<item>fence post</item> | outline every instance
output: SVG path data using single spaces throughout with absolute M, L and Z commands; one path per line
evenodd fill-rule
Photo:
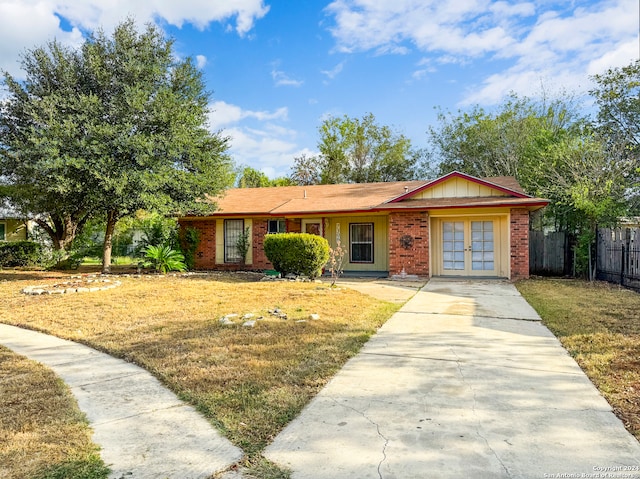
M 622 272 L 621 285 L 624 285 L 624 278 L 628 275 L 629 271 L 629 256 L 631 244 L 631 228 L 625 228 L 625 236 L 624 240 L 622 244 Z
M 625 258 L 625 243 L 622 243 L 621 248 L 621 258 L 620 279 L 620 285 L 624 286 L 625 266 L 626 263 Z

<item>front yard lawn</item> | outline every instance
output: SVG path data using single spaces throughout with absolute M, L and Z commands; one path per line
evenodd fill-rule
M 533 279 L 516 283 L 519 291 L 541 316 L 545 325 L 557 336 L 564 346 L 611 405 L 615 413 L 623 422 L 626 428 L 640 440 L 640 294 L 605 283 L 558 279 Z
M 273 282 L 255 282 L 249 274 L 123 277 L 121 286 L 110 290 L 72 294 L 31 296 L 21 294 L 22 288 L 31 285 L 59 282 L 54 273 L 0 271 L 0 322 L 34 329 L 83 343 L 135 363 L 150 371 L 181 397 L 194 405 L 234 443 L 245 451 L 250 460 L 259 459 L 261 451 L 271 440 L 302 408 L 328 380 L 400 306 L 383 302 L 349 289 L 332 289 L 325 283 Z M 255 327 L 242 327 L 240 318 L 246 314 L 254 314 Z M 232 326 L 221 325 L 220 318 L 231 313 L 238 314 Z M 268 313 L 276 307 L 288 315 L 286 320 Z M 314 313 L 321 317 L 317 320 L 308 319 Z

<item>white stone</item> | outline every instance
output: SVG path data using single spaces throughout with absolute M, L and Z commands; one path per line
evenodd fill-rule
M 320 318 L 321 317 L 317 314 L 313 313 L 314 314 L 310 314 L 309 317 L 310 320 L 319 320 Z
M 254 320 L 248 320 L 250 321 L 246 321 L 241 325 L 244 327 L 249 327 L 253 328 L 255 325 L 256 321 Z

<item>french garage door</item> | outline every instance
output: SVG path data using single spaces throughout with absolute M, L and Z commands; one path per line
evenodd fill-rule
M 443 220 L 442 225 L 442 274 L 447 275 L 470 276 L 498 276 L 498 256 L 496 250 L 496 220 L 459 220 L 451 221 Z

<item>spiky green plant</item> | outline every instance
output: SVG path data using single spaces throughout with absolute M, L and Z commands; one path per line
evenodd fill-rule
M 167 245 L 163 246 L 155 246 L 151 245 L 146 247 L 144 251 L 146 260 L 143 265 L 146 267 L 151 267 L 160 273 L 165 274 L 169 271 L 184 271 L 187 269 L 184 262 L 185 258 L 183 254 Z

